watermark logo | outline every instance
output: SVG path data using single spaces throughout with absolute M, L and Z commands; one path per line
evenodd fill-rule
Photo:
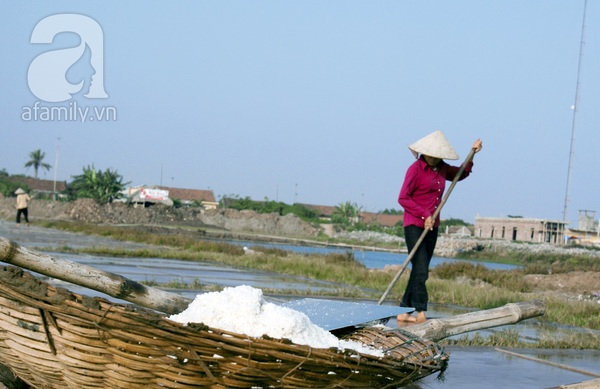
M 47 17 L 38 22 L 32 32 L 30 43 L 35 44 L 56 45 L 57 35 L 65 33 L 76 34 L 80 44 L 73 47 L 55 47 L 40 54 L 31 61 L 27 75 L 27 83 L 32 94 L 39 99 L 31 106 L 23 106 L 21 118 L 26 121 L 105 121 L 116 120 L 116 108 L 111 106 L 85 105 L 78 104 L 74 97 L 81 94 L 86 99 L 105 99 L 109 97 L 104 87 L 104 34 L 99 22 L 87 16 L 78 14 L 55 14 Z M 89 71 L 89 79 L 80 75 L 78 82 L 71 82 L 66 75 L 77 64 L 84 62 Z M 88 86 L 87 93 L 83 90 Z

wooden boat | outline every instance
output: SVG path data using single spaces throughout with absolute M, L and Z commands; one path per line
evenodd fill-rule
M 265 336 L 258 338 L 197 324 L 184 325 L 168 320 L 164 314 L 143 306 L 112 302 L 104 298 L 84 296 L 46 283 L 18 266 L 2 266 L 0 270 L 0 362 L 11 369 L 19 378 L 35 388 L 324 388 L 382 388 L 397 387 L 443 370 L 450 357 L 439 344 L 413 332 L 371 326 L 357 327 L 347 332 L 344 337 L 381 350 L 384 356 L 380 357 L 351 350 L 319 349 Z M 0 237 L 0 261 L 15 264 L 30 260 L 58 260 L 26 249 Z M 145 287 L 129 280 L 128 292 L 121 291 L 121 296 L 135 295 L 134 300 L 144 300 L 143 295 L 152 294 Z M 510 320 L 519 320 L 541 314 L 537 308 Z M 440 332 L 439 325 L 431 321 L 438 334 L 452 334 L 454 330 Z M 417 331 L 428 331 L 426 327 L 412 326 Z

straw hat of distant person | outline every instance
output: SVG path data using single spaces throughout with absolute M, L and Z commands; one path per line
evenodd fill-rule
M 415 157 L 418 158 L 419 154 L 441 159 L 455 160 L 459 159 L 459 156 L 441 131 L 437 130 L 414 143 L 409 146 L 409 148 Z
M 22 188 L 18 188 L 14 193 L 17 195 L 21 194 L 25 194 L 26 193 Z

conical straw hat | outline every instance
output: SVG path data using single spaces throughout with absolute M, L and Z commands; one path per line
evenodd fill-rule
M 438 130 L 428 135 L 409 146 L 409 148 L 415 157 L 417 159 L 419 154 L 423 154 L 429 156 L 442 159 L 455 160 L 459 159 L 459 156 L 453 148 L 442 132 Z
M 17 193 L 17 195 L 26 193 L 22 188 L 18 188 L 15 192 L 16 195 Z

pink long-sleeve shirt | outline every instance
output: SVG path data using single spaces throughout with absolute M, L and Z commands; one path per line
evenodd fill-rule
M 424 222 L 426 218 L 433 215 L 436 209 L 441 203 L 445 187 L 445 180 L 452 181 L 460 169 L 459 167 L 449 165 L 443 161 L 440 161 L 435 170 L 429 166 L 422 156 L 407 169 L 405 179 L 399 194 L 398 201 L 405 211 L 404 216 L 404 226 L 414 225 L 420 227 L 424 227 Z M 470 175 L 473 164 L 473 162 L 468 162 L 459 180 L 463 179 Z M 440 216 L 438 215 L 433 226 L 438 227 L 440 223 Z

